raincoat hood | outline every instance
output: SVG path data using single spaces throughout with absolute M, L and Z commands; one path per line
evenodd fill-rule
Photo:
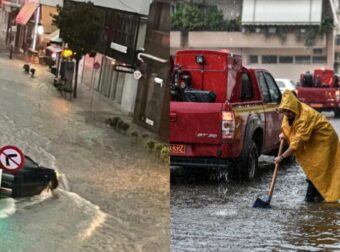
M 285 90 L 282 96 L 282 99 L 280 104 L 279 109 L 286 109 L 294 112 L 298 117 L 300 113 L 300 106 L 301 106 L 299 101 L 292 91 L 288 90 Z
M 289 122 L 288 118 L 285 115 L 282 122 L 282 131 L 289 144 L 289 148 L 293 150 L 298 162 L 303 169 L 308 179 L 310 179 L 319 192 L 327 202 L 334 202 L 339 201 L 340 197 L 340 144 L 336 132 L 326 117 L 316 111 L 307 105 L 299 101 L 296 97 L 293 92 L 286 90 L 283 94 L 279 109 L 288 109 L 296 114 L 293 122 Z

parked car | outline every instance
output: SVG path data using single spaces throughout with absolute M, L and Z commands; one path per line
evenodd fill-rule
M 15 198 L 24 197 L 30 197 L 35 195 L 39 195 L 42 191 L 48 188 L 52 190 L 58 187 L 58 179 L 55 170 L 41 166 L 36 162 L 29 157 L 25 155 L 25 163 L 22 169 L 15 173 L 10 173 L 3 171 L 0 180 L 0 197 L 11 197 Z
M 282 94 L 286 89 L 293 91 L 295 91 L 296 87 L 296 85 L 292 80 L 288 79 L 275 79 L 276 82 Z

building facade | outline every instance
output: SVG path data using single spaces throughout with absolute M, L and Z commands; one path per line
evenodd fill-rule
M 140 66 L 139 66 L 142 76 L 139 81 L 134 117 L 134 121 L 143 126 L 156 133 L 164 139 L 168 140 L 169 134 L 169 79 L 170 81 L 169 70 L 170 66 L 169 61 L 170 31 L 170 15 L 169 11 L 170 5 L 170 1 L 162 0 L 157 0 L 152 3 L 150 7 L 150 11 L 147 28 L 144 51 L 139 53 L 138 57 Z
M 267 69 L 277 78 L 286 78 L 298 81 L 300 73 L 321 67 L 338 69 L 335 58 L 339 56 L 336 45 L 335 33 L 338 26 L 338 1 L 328 0 L 310 0 L 290 1 L 278 0 L 274 1 L 258 0 L 251 0 L 235 1 L 231 0 L 221 1 L 193 1 L 206 7 L 211 4 L 223 12 L 224 19 L 229 20 L 234 19 L 239 22 L 239 29 L 232 31 L 190 31 L 184 34 L 187 38 L 183 40 L 183 31 L 171 31 L 171 54 L 174 55 L 177 50 L 188 48 L 198 48 L 219 50 L 227 48 L 242 55 L 243 64 Z M 330 25 L 334 23 L 334 29 Z
M 143 48 L 145 39 L 147 16 L 149 12 L 150 1 L 146 0 L 137 2 L 131 1 L 100 1 L 95 0 L 94 5 L 105 13 L 105 20 L 104 29 L 98 47 L 98 51 L 95 57 L 85 56 L 80 65 L 79 75 L 80 79 L 84 85 L 99 92 L 102 96 L 112 100 L 128 113 L 133 114 L 134 112 L 136 97 L 138 86 L 138 81 L 133 76 L 137 63 L 136 52 L 141 48 Z
M 0 48 L 6 48 L 14 39 L 15 41 L 16 29 L 16 24 L 15 19 L 22 5 L 24 5 L 25 0 L 2 0 L 4 1 L 0 1 Z

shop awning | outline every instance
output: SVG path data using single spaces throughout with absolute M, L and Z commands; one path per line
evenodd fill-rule
M 320 25 L 321 21 L 322 9 L 322 0 L 277 0 L 273 1 L 263 0 L 243 0 L 242 21 L 242 25 Z
M 16 18 L 16 23 L 22 25 L 26 25 L 27 23 L 34 13 L 39 6 L 39 4 L 35 3 L 26 3 L 21 9 L 18 14 Z
M 58 29 L 53 32 L 49 34 L 43 34 L 42 37 L 44 40 L 49 41 L 57 41 L 59 39 L 60 33 L 60 29 Z

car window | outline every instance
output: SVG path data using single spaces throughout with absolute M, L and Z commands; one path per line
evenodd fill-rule
M 256 71 L 256 76 L 260 86 L 261 92 L 263 96 L 264 102 L 270 102 L 271 100 L 269 90 L 266 83 L 265 78 L 262 72 L 258 71 L 257 73 Z
M 280 102 L 281 98 L 281 93 L 280 91 L 277 87 L 273 78 L 269 73 L 265 72 L 264 75 L 266 82 L 268 86 L 271 100 L 271 102 L 278 103 Z
M 253 95 L 253 90 L 251 81 L 248 74 L 245 72 L 243 73 L 242 74 L 242 86 L 241 95 L 241 99 L 248 99 L 252 97 Z
M 276 81 L 277 85 L 278 83 L 279 88 L 285 88 L 285 86 L 284 82 L 280 81 Z
M 290 82 L 293 88 L 296 88 L 296 83 L 294 83 L 294 82 L 290 80 Z

